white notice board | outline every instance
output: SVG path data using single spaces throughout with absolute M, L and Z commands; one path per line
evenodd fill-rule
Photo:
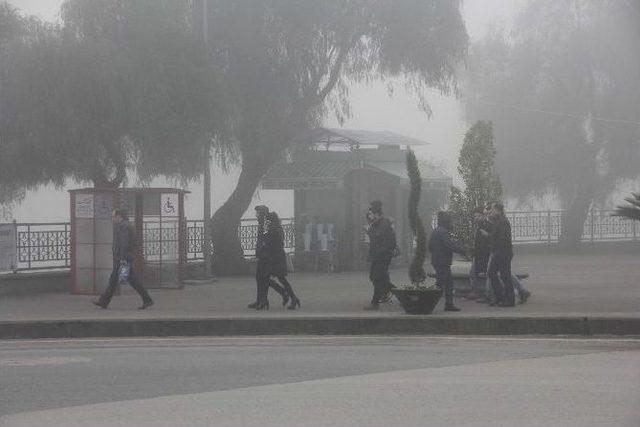
M 75 214 L 76 218 L 94 218 L 94 198 L 93 194 L 84 194 L 78 193 L 75 197 Z

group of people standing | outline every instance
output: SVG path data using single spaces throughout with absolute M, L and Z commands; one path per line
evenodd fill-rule
M 520 304 L 525 302 L 532 295 L 512 273 L 511 266 L 513 255 L 511 224 L 505 214 L 503 203 L 495 202 L 483 207 L 479 207 L 473 210 L 473 247 L 470 251 L 452 239 L 453 223 L 450 212 L 439 212 L 437 216 L 437 226 L 431 236 L 429 247 L 431 254 L 431 262 L 436 274 L 436 284 L 445 291 L 445 311 L 461 311 L 453 302 L 453 280 L 451 272 L 453 253 L 465 255 L 469 252 L 472 257 L 472 265 L 469 277 L 472 285 L 472 292 L 465 298 L 500 307 L 511 307 L 516 305 L 515 293 L 517 289 Z
M 257 261 L 256 272 L 257 297 L 255 302 L 249 304 L 248 308 L 259 310 L 269 309 L 268 292 L 270 288 L 276 291 L 282 298 L 282 305 L 293 311 L 301 306 L 300 301 L 286 277 L 288 272 L 287 257 L 284 248 L 284 231 L 279 217 L 276 212 L 270 211 L 267 206 L 260 205 L 255 207 L 258 224 L 256 243 L 256 257 Z
M 478 206 L 473 212 L 474 230 L 473 261 L 470 276 L 473 291 L 465 298 L 494 306 L 508 307 L 515 305 L 517 291 L 519 303 L 525 303 L 532 294 L 522 285 L 516 275 L 512 274 L 511 267 L 513 252 L 511 225 L 504 212 L 504 206 L 500 203 L 496 202 L 488 205 L 484 208 Z
M 511 264 L 513 257 L 511 225 L 505 214 L 503 203 L 495 202 L 485 207 L 476 208 L 473 212 L 473 249 L 467 249 L 453 238 L 453 220 L 450 212 L 442 211 L 437 213 L 437 225 L 431 234 L 429 241 L 429 249 L 431 256 L 431 264 L 435 272 L 437 286 L 443 290 L 445 301 L 444 311 L 461 311 L 454 303 L 453 279 L 451 269 L 454 253 L 472 256 L 472 263 L 470 277 L 472 292 L 465 298 L 487 303 L 492 306 L 507 307 L 515 306 L 515 295 L 517 290 L 520 304 L 526 302 L 531 294 L 511 271 Z M 388 269 L 392 259 L 399 253 L 393 228 L 389 220 L 383 217 L 381 201 L 373 201 L 367 213 L 368 226 L 367 230 L 370 240 L 369 256 L 370 264 L 370 279 L 373 285 L 373 295 L 370 303 L 364 310 L 376 310 L 380 303 L 389 299 L 390 292 L 394 287 L 390 280 Z

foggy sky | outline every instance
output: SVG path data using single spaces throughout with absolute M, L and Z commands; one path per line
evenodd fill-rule
M 397 85 L 393 98 L 389 98 L 386 86 L 381 83 L 369 85 L 356 85 L 351 88 L 352 110 L 353 116 L 343 124 L 347 128 L 374 130 L 386 130 L 428 141 L 431 145 L 417 150 L 418 156 L 444 161 L 448 172 L 457 181 L 456 163 L 459 149 L 468 126 L 463 117 L 460 104 L 456 99 L 443 97 L 433 92 L 427 92 L 433 114 L 430 120 L 418 107 L 418 98 L 404 91 L 401 84 Z M 19 221 L 64 221 L 68 219 L 68 197 L 67 188 L 58 190 L 50 186 L 28 194 L 25 200 L 14 209 L 14 217 Z M 481 38 L 493 22 L 509 26 L 521 0 L 465 0 L 464 11 L 467 29 L 472 40 Z M 26 13 L 35 15 L 45 20 L 57 20 L 61 0 L 8 0 Z M 212 210 L 217 209 L 234 189 L 237 173 L 226 175 L 218 170 L 213 170 L 213 181 Z M 292 195 L 287 191 L 268 191 L 262 190 L 256 200 L 271 206 L 284 217 L 293 216 Z M 188 187 L 193 193 L 187 198 L 186 216 L 194 219 L 202 217 L 202 186 L 195 183 Z M 333 118 L 329 118 L 326 126 L 335 127 L 339 126 Z M 163 186 L 168 183 L 157 179 L 153 184 Z M 129 186 L 137 184 L 130 181 Z M 77 187 L 71 184 L 69 188 Z

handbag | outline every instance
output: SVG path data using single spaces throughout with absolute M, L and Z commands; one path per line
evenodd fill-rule
M 126 261 L 121 261 L 118 270 L 118 283 L 121 284 L 127 283 L 129 279 L 130 269 L 130 264 Z

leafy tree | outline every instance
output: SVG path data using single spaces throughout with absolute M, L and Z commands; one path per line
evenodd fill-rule
M 618 206 L 616 210 L 613 215 L 635 220 L 640 222 L 640 193 L 634 193 L 629 197 L 624 200 L 629 204 L 625 205 Z
M 68 178 L 91 183 L 98 187 L 118 187 L 125 181 L 128 171 L 135 172 L 143 181 L 158 175 L 179 176 L 187 179 L 197 177 L 206 147 L 211 143 L 216 123 L 214 101 L 215 75 L 193 32 L 190 9 L 186 3 L 169 0 L 138 0 L 134 2 L 114 0 L 66 0 L 61 9 L 62 22 L 59 26 L 43 25 L 21 56 L 14 55 L 0 103 L 3 109 L 0 125 L 2 132 L 2 157 L 3 182 L 33 185 L 49 183 L 61 184 Z
M 552 192 L 558 196 L 563 210 L 561 244 L 571 247 L 580 241 L 586 216 L 593 201 L 606 196 L 622 178 L 638 177 L 640 127 L 637 122 L 640 115 L 640 56 L 636 47 L 639 36 L 640 8 L 635 0 L 608 2 L 573 0 L 562 2 L 551 0 L 529 0 L 509 36 L 495 32 L 471 48 L 465 103 L 471 119 L 491 119 L 495 124 L 498 167 L 505 182 L 507 194 L 520 197 L 537 196 Z
M 305 129 L 318 125 L 331 112 L 341 119 L 349 115 L 349 95 L 348 86 L 350 82 L 406 75 L 409 85 L 419 92 L 424 87 L 434 87 L 448 93 L 454 88 L 455 67 L 466 52 L 467 36 L 460 12 L 459 0 L 218 0 L 209 9 L 210 47 L 224 76 L 222 85 L 227 92 L 242 169 L 237 186 L 229 198 L 212 218 L 212 237 L 215 254 L 215 269 L 220 273 L 244 271 L 241 247 L 236 232 L 241 216 L 248 208 L 256 188 L 264 174 Z
M 491 122 L 485 121 L 479 121 L 474 124 L 466 134 L 460 153 L 458 171 L 465 184 L 464 191 L 454 186 L 451 191 L 450 208 L 454 215 L 456 224 L 454 231 L 456 238 L 470 247 L 473 239 L 472 232 L 473 227 L 471 211 L 477 207 L 484 207 L 489 202 L 501 200 L 502 196 L 502 187 L 499 176 L 495 170 L 494 160 L 496 153 L 494 146 L 493 127 Z
M 21 83 L 27 74 L 36 72 L 30 59 L 35 43 L 46 44 L 51 29 L 34 18 L 21 16 L 14 7 L 3 1 L 0 5 L 0 153 L 0 205 L 4 206 L 3 210 L 7 216 L 9 205 L 12 201 L 19 200 L 24 196 L 25 189 L 38 183 L 37 173 L 31 174 L 32 169 L 16 158 L 20 149 L 13 141 L 13 133 L 23 115 L 15 113 L 15 99 L 11 99 L 18 91 L 24 89 Z M 34 85 L 40 83 L 35 80 Z

